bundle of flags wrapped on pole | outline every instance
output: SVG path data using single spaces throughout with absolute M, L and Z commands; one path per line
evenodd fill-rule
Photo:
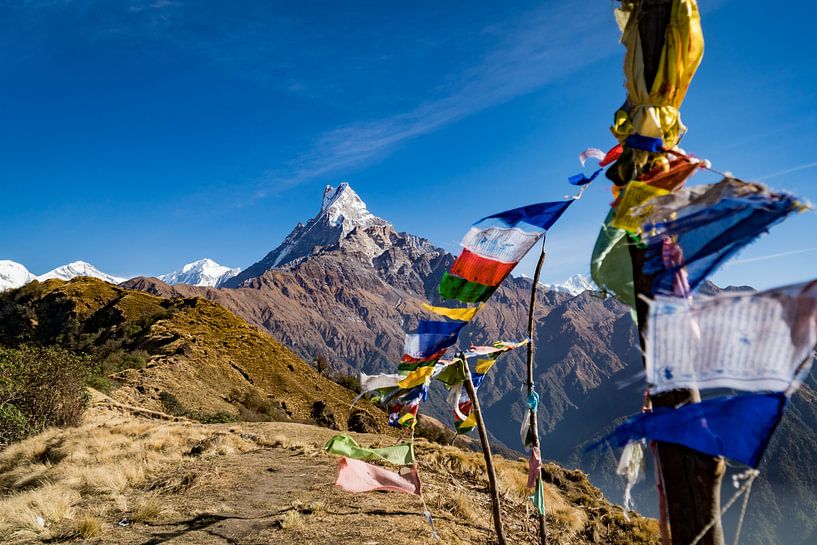
M 596 241 L 591 260 L 591 276 L 598 287 L 630 306 L 641 336 L 647 382 L 644 410 L 616 428 L 606 439 L 625 447 L 617 472 L 626 476 L 625 503 L 629 508 L 630 490 L 638 476 L 647 443 L 681 445 L 704 455 L 722 456 L 756 469 L 789 399 L 811 366 L 817 342 L 817 281 L 764 291 L 700 296 L 695 291 L 736 253 L 789 215 L 807 208 L 797 197 L 727 175 L 718 183 L 684 187 L 697 171 L 713 167 L 677 147 L 686 130 L 680 118 L 680 106 L 703 54 L 703 40 L 696 0 L 671 0 L 666 21 L 655 2 L 623 2 L 617 14 L 626 51 L 625 66 L 627 101 L 616 113 L 612 130 L 622 148 L 606 173 L 613 184 L 614 200 Z M 697 543 L 714 528 L 721 532 L 719 515 L 705 525 L 685 517 L 683 499 L 676 498 L 669 510 L 661 509 L 663 541 L 677 541 Z M 653 402 L 669 392 L 696 392 L 680 405 L 664 406 L 666 397 L 655 407 Z M 667 475 L 689 479 L 657 459 L 660 498 Z M 707 397 L 697 403 L 697 391 L 736 389 L 740 395 Z M 703 494 L 716 503 L 719 495 L 714 489 Z M 658 50 L 643 41 L 658 36 Z M 589 157 L 601 157 L 597 151 L 580 155 L 582 163 Z M 710 478 L 699 474 L 698 487 Z M 680 487 L 694 487 L 692 477 Z M 719 487 L 719 476 L 710 481 Z

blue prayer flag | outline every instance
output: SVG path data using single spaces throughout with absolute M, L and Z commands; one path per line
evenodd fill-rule
M 645 136 L 635 133 L 626 138 L 625 142 L 625 146 L 632 148 L 655 153 L 659 153 L 663 151 L 663 142 L 661 138 L 657 138 Z
M 579 173 L 569 177 L 568 179 L 569 183 L 573 185 L 580 186 L 585 185 L 593 181 L 603 170 L 603 168 L 600 168 L 593 172 L 593 173 L 590 177 L 586 177 L 584 173 Z
M 678 276 L 685 267 L 688 277 L 688 288 L 692 291 L 738 251 L 798 208 L 798 204 L 793 196 L 782 193 L 769 193 L 761 186 L 731 179 L 709 186 L 700 186 L 683 192 L 697 192 L 689 202 L 677 208 L 669 207 L 677 217 L 666 221 L 648 222 L 644 224 L 642 240 L 647 246 L 643 271 L 645 275 L 652 277 L 651 294 L 678 295 L 676 285 Z M 668 263 L 665 243 L 671 243 L 676 257 Z M 654 200 L 679 198 L 682 192 L 666 197 L 660 197 Z
M 442 321 L 420 320 L 416 333 L 406 335 L 404 346 L 404 356 L 416 359 L 428 358 L 456 343 L 460 331 L 468 322 L 452 322 Z
M 508 227 L 515 227 L 521 223 L 524 223 L 543 230 L 547 230 L 554 224 L 573 201 L 572 199 L 561 201 L 540 203 L 513 209 L 486 217 L 478 221 L 475 225 L 478 225 L 484 221 L 489 220 L 496 220 Z
M 715 456 L 720 455 L 756 468 L 769 441 L 781 418 L 787 399 L 783 393 L 751 394 L 710 399 L 697 403 L 689 403 L 678 408 L 658 407 L 652 411 L 636 415 L 620 426 L 605 440 L 614 438 L 619 446 L 623 446 L 630 441 L 644 439 L 683 445 L 695 450 Z

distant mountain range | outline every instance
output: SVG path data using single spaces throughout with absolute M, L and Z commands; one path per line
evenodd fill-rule
M 237 287 L 245 281 L 262 275 L 265 271 L 292 264 L 311 256 L 325 247 L 336 246 L 352 232 L 376 228 L 394 231 L 393 225 L 369 212 L 364 202 L 348 183 L 342 183 L 337 187 L 325 186 L 321 208 L 318 214 L 304 225 L 299 223 L 282 243 L 258 262 L 245 269 L 223 266 L 211 259 L 205 258 L 183 265 L 180 269 L 155 277 L 170 285 L 184 284 L 201 287 Z M 0 260 L 0 291 L 21 286 L 35 279 L 41 281 L 53 278 L 66 280 L 80 276 L 86 276 L 101 279 L 114 284 L 121 283 L 128 279 L 104 273 L 88 262 L 76 261 L 59 267 L 39 276 L 33 275 L 21 264 L 7 260 Z M 544 289 L 575 295 L 595 288 L 587 275 L 575 274 L 562 284 L 543 284 Z M 357 251 L 371 259 L 381 254 L 381 245 L 376 241 L 367 241 L 362 237 Z M 413 238 L 418 247 L 432 244 L 426 240 L 403 233 L 405 237 Z
M 113 284 L 117 284 L 127 280 L 102 272 L 89 263 L 82 261 L 77 261 L 58 267 L 38 276 L 33 275 L 22 265 L 13 261 L 5 260 L 0 260 L 0 291 L 19 287 L 34 280 L 43 281 L 54 278 L 63 280 L 67 280 L 80 276 L 97 278 Z
M 100 279 L 113 284 L 120 284 L 128 278 L 119 277 L 103 272 L 91 264 L 83 261 L 75 261 L 59 267 L 38 276 L 33 274 L 22 264 L 8 260 L 0 260 L 0 291 L 16 288 L 34 280 L 43 281 L 54 278 L 68 280 L 78 277 L 90 277 Z M 205 258 L 185 265 L 180 269 L 157 277 L 169 284 L 188 284 L 196 286 L 218 286 L 241 271 L 241 268 L 231 268 L 223 266 L 208 258 Z

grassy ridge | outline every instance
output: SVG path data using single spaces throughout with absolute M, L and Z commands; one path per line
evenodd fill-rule
M 198 297 L 166 299 L 142 292 L 121 288 L 92 278 L 77 278 L 67 282 L 56 280 L 33 282 L 21 288 L 0 295 L 0 344 L 10 348 L 29 346 L 57 347 L 86 357 L 90 385 L 120 400 L 148 408 L 207 422 L 221 422 L 233 420 L 280 420 L 302 422 L 320 421 L 329 426 L 346 429 L 353 392 L 327 379 L 267 334 L 250 325 L 219 305 Z M 360 407 L 369 414 L 368 421 L 380 425 L 386 422 L 383 413 L 364 403 Z

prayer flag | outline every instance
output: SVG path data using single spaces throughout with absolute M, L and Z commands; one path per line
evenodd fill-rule
M 427 366 L 423 367 L 420 367 L 412 371 L 401 380 L 399 381 L 398 386 L 401 388 L 409 389 L 427 383 L 431 377 L 435 370 L 435 366 Z
M 531 489 L 535 487 L 539 479 L 541 479 L 541 474 L 542 462 L 539 447 L 533 449 L 532 447 L 529 462 L 529 471 L 527 484 L 527 488 Z
M 463 391 L 463 384 L 466 379 L 464 370 L 460 364 L 462 360 L 458 358 L 444 368 L 436 378 L 445 384 L 450 391 L 448 401 L 453 405 L 454 424 L 458 434 L 463 434 L 468 432 L 476 426 L 476 418 L 472 411 L 472 401 Z M 471 376 L 475 391 L 479 389 L 485 378 L 488 371 L 492 368 L 500 354 L 529 344 L 529 338 L 519 342 L 510 342 L 498 341 L 492 346 L 477 346 L 462 354 L 466 360 L 476 357 L 477 361 Z
M 361 388 L 361 392 L 365 393 L 385 388 L 392 388 L 397 387 L 402 377 L 397 374 L 389 374 L 367 375 L 366 373 L 360 372 L 359 377 L 359 381 Z
M 445 271 L 439 285 L 438 291 L 441 297 L 445 299 L 454 299 L 468 303 L 483 302 L 490 298 L 497 288 L 496 286 L 489 286 L 469 281 L 449 273 Z
M 455 344 L 460 331 L 464 326 L 466 322 L 452 322 L 442 321 L 420 320 L 416 333 L 405 335 L 404 355 L 414 359 L 428 358 Z
M 361 447 L 354 439 L 347 435 L 343 434 L 332 437 L 324 446 L 324 450 L 332 454 L 358 460 L 374 460 L 374 459 L 386 461 L 395 465 L 412 465 L 415 461 L 413 443 L 402 443 L 388 447 L 372 448 Z
M 423 308 L 429 311 L 453 320 L 462 321 L 469 321 L 474 318 L 477 312 L 481 309 L 481 305 L 477 307 L 463 308 L 451 308 L 432 306 L 424 303 L 422 304 Z
M 536 483 L 536 488 L 533 495 L 529 496 L 529 498 L 540 515 L 545 515 L 544 498 L 543 488 L 544 484 L 541 478 L 539 478 Z
M 558 219 L 573 200 L 540 203 L 510 210 L 481 219 L 471 227 L 462 240 L 463 251 L 452 266 L 451 270 L 444 274 L 439 286 L 439 294 L 446 299 L 455 299 L 465 302 L 483 302 L 491 296 L 497 287 L 510 273 L 515 266 L 541 237 Z
M 472 252 L 464 247 L 461 254 L 455 261 L 450 270 L 451 273 L 472 282 L 490 286 L 497 286 L 507 277 L 515 266 L 517 262 L 504 262 L 486 258 Z
M 355 493 L 383 490 L 402 492 L 421 496 L 421 484 L 416 469 L 414 465 L 409 468 L 403 468 L 399 474 L 368 463 L 345 457 L 340 457 L 338 464 L 338 475 L 335 485 L 348 492 Z
M 689 403 L 678 408 L 658 407 L 652 411 L 636 415 L 617 428 L 611 435 L 620 447 L 631 441 L 642 439 L 679 444 L 712 456 L 723 456 L 756 468 L 769 441 L 780 420 L 787 398 L 783 393 L 766 394 L 746 394 L 738 396 L 708 399 L 698 403 Z
M 633 308 L 635 307 L 635 296 L 633 278 L 632 260 L 628 246 L 631 242 L 627 232 L 612 226 L 615 210 L 610 209 L 596 240 L 591 259 L 591 278 L 596 285 L 603 290 L 612 294 L 623 303 Z
M 803 369 L 808 370 L 817 341 L 817 279 L 809 282 L 755 293 L 725 294 L 707 298 L 697 298 L 691 301 L 674 297 L 657 297 L 650 307 L 646 345 L 646 374 L 654 392 L 688 388 L 729 388 L 747 391 L 787 391 Z
M 619 200 L 611 226 L 619 229 L 638 234 L 641 230 L 641 224 L 643 220 L 649 213 L 651 209 L 648 202 L 654 198 L 669 193 L 669 191 L 653 187 L 643 182 L 631 181 L 624 188 L 622 197 Z
M 470 228 L 460 243 L 465 250 L 487 259 L 507 263 L 516 263 L 522 259 L 533 245 L 540 239 L 542 231 L 538 230 L 527 231 L 514 227 L 490 227 L 480 228 L 476 226 Z
M 738 251 L 791 213 L 803 207 L 790 194 L 769 192 L 764 186 L 728 178 L 718 183 L 693 187 L 650 200 L 652 211 L 648 219 L 642 226 L 644 233 L 641 240 L 647 245 L 643 273 L 652 277 L 652 293 L 666 295 L 674 294 L 678 272 L 683 268 L 687 269 L 689 286 L 693 290 Z M 678 246 L 679 261 L 668 267 L 664 259 L 664 247 L 667 237 Z
M 477 222 L 474 226 L 487 225 L 489 220 L 494 220 L 508 227 L 521 227 L 525 226 L 543 231 L 547 230 L 554 224 L 574 200 L 563 200 L 565 201 L 547 202 L 539 203 L 514 209 L 488 216 Z
M 656 153 L 662 152 L 664 149 L 662 139 L 653 137 L 645 136 L 637 133 L 633 133 L 625 139 L 625 144 L 627 147 L 641 150 Z

